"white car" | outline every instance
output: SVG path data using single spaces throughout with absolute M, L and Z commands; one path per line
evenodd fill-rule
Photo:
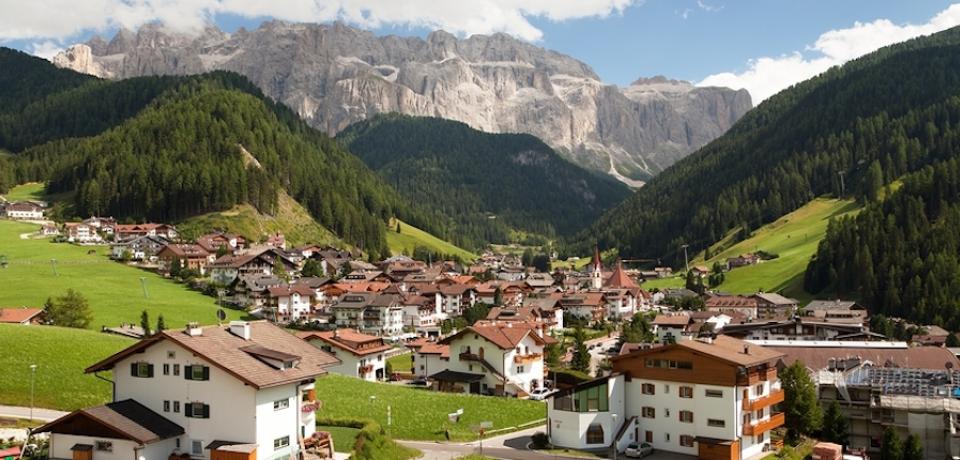
M 648 443 L 644 442 L 642 443 L 632 443 L 628 445 L 624 452 L 624 456 L 632 458 L 641 458 L 650 455 L 653 451 L 653 447 Z
M 539 401 L 544 400 L 555 391 L 545 388 L 539 388 L 534 390 L 530 393 L 529 399 Z

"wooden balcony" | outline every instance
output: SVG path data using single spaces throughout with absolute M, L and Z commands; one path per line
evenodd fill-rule
M 776 368 L 769 368 L 765 370 L 759 370 L 753 369 L 749 371 L 747 375 L 740 375 L 737 379 L 737 385 L 744 386 L 750 386 L 758 384 L 765 381 L 773 381 L 777 379 L 777 372 Z
M 531 353 L 524 355 L 515 355 L 514 360 L 515 364 L 523 364 L 529 362 L 535 361 L 541 358 L 542 355 L 539 353 Z
M 784 401 L 784 389 L 779 389 L 772 392 L 766 396 L 756 399 L 751 400 L 747 399 L 743 400 L 742 406 L 744 411 L 755 411 Z
M 743 430 L 743 436 L 755 436 L 769 431 L 783 425 L 785 420 L 783 413 L 776 413 L 769 418 L 752 424 L 744 425 Z

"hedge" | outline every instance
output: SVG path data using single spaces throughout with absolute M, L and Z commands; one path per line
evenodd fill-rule
M 351 460 L 407 460 L 416 458 L 421 455 L 421 451 L 398 444 L 387 436 L 381 425 L 374 420 L 357 418 L 328 418 L 317 418 L 316 425 L 321 426 L 334 426 L 355 428 L 360 430 L 355 439 L 354 445 L 351 451 Z

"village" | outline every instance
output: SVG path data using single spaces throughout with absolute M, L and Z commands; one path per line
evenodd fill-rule
M 321 457 L 334 457 L 330 433 L 319 430 L 312 415 L 320 400 L 312 384 L 325 373 L 430 391 L 543 401 L 543 424 L 534 426 L 530 446 L 635 456 L 674 454 L 710 458 L 761 458 L 783 448 L 789 425 L 782 408 L 786 391 L 781 375 L 799 365 L 813 382 L 821 408 L 839 410 L 846 423 L 843 434 L 847 455 L 863 457 L 876 453 L 888 428 L 921 441 L 927 459 L 960 454 L 960 408 L 955 399 L 960 390 L 957 338 L 937 326 L 910 324 L 896 318 L 870 317 L 867 306 L 843 298 L 815 300 L 804 304 L 774 292 L 734 295 L 704 289 L 704 280 L 716 272 L 764 262 L 761 257 L 748 253 L 730 260 L 726 267 L 694 267 L 686 272 L 687 288 L 644 289 L 645 281 L 675 277 L 670 267 L 627 268 L 619 259 L 603 262 L 599 248 L 580 270 L 560 264 L 545 273 L 523 264 L 520 255 L 487 251 L 474 261 L 418 260 L 402 255 L 369 262 L 356 250 L 314 245 L 288 247 L 282 234 L 269 234 L 256 243 L 242 235 L 214 230 L 187 242 L 172 225 L 159 223 L 125 224 L 99 217 L 58 224 L 43 220 L 43 203 L 6 203 L 2 213 L 7 219 L 43 223 L 35 236 L 61 245 L 109 245 L 112 262 L 155 271 L 214 297 L 221 309 L 242 311 L 245 318 L 212 326 L 192 323 L 181 330 L 152 330 L 150 323 L 103 325 L 102 332 L 137 338 L 136 344 L 87 368 L 88 373 L 114 371 L 114 402 L 69 413 L 32 431 L 32 437 L 48 436 L 51 458 L 77 458 L 77 449 L 150 458 L 166 458 L 172 452 L 214 459 L 256 458 L 258 449 Z M 39 305 L 0 308 L 0 322 L 39 327 L 50 322 Z M 837 450 L 836 438 L 810 447 L 826 455 Z M 263 411 L 245 426 L 239 422 Z

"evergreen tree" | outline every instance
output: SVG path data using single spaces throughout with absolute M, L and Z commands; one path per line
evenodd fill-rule
M 493 304 L 496 306 L 503 306 L 503 294 L 501 289 L 498 285 L 495 289 L 494 293 Z
M 823 422 L 823 429 L 821 435 L 823 440 L 846 446 L 848 443 L 848 422 L 843 414 L 837 401 L 833 401 L 824 413 Z
M 65 294 L 52 300 L 48 298 L 44 305 L 48 321 L 55 325 L 64 327 L 83 328 L 88 327 L 93 318 L 93 316 L 86 298 L 78 292 L 69 288 Z
M 561 367 L 562 358 L 564 353 L 560 343 L 551 343 L 545 347 L 544 354 L 545 355 L 544 360 L 546 366 L 550 369 L 557 369 Z
M 815 386 L 802 361 L 798 360 L 784 370 L 780 376 L 785 395 L 783 405 L 788 442 L 795 444 L 799 440 L 801 435 L 811 435 L 819 431 L 822 423 L 822 412 L 817 399 Z
M 147 338 L 152 335 L 151 331 L 151 327 L 148 312 L 144 309 L 141 314 L 140 321 L 140 326 L 143 331 L 143 338 Z
M 159 333 L 167 329 L 166 328 L 164 317 L 162 313 L 158 315 L 157 319 L 157 323 L 155 333 Z
M 904 449 L 899 436 L 895 429 L 891 426 L 887 426 L 883 432 L 882 443 L 882 449 L 880 455 L 880 460 L 904 460 Z
M 903 460 L 925 460 L 924 450 L 919 438 L 916 434 L 910 434 L 907 439 L 903 449 Z
M 879 161 L 875 160 L 870 164 L 863 182 L 862 195 L 867 202 L 873 202 L 877 201 L 884 183 L 883 173 Z
M 320 277 L 324 276 L 324 273 L 322 264 L 320 261 L 311 258 L 306 260 L 301 271 L 301 275 L 304 277 Z
M 573 339 L 574 343 L 573 345 L 574 351 L 570 367 L 574 370 L 587 373 L 589 372 L 591 359 L 586 343 L 586 334 L 582 326 L 578 324 L 574 330 Z

